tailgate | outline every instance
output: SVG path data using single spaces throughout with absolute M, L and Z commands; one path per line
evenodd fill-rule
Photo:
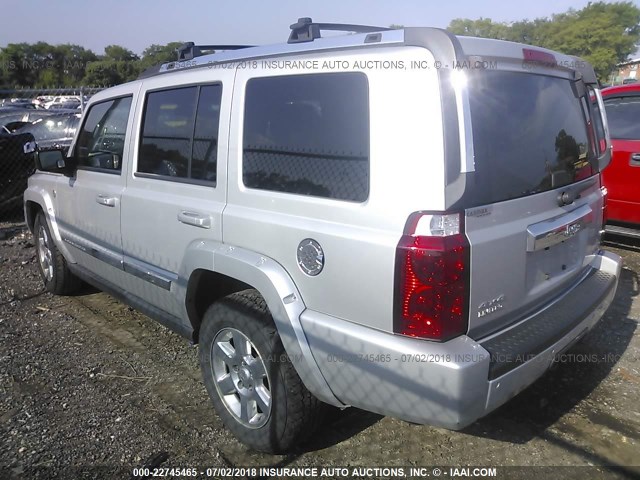
M 557 200 L 563 189 L 491 205 L 466 211 L 466 231 L 471 247 L 471 272 L 469 320 L 469 337 L 480 338 L 517 321 L 542 308 L 548 303 L 561 296 L 588 273 L 590 261 L 599 248 L 602 219 L 602 194 L 596 177 L 574 186 L 585 189 L 580 193 L 580 199 L 571 205 L 560 207 Z
M 595 140 L 591 125 L 591 113 L 585 90 L 571 78 L 510 71 L 487 71 L 471 76 L 468 89 L 475 169 L 467 184 L 468 192 L 465 205 L 465 228 L 471 252 L 469 321 L 469 336 L 477 339 L 510 325 L 539 310 L 564 294 L 588 273 L 590 261 L 598 250 L 602 225 L 602 200 Z

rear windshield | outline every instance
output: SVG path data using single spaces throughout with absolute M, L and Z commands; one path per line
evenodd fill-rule
M 577 98 L 571 81 L 555 77 L 515 72 L 483 71 L 469 78 L 469 96 L 474 146 L 475 174 L 473 178 L 476 202 L 493 203 L 543 192 L 573 183 L 597 173 L 597 161 L 589 140 L 587 121 L 589 114 L 586 98 Z

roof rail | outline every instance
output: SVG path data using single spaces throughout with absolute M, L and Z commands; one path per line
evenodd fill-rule
M 295 23 L 290 26 L 291 32 L 288 40 L 288 44 L 310 42 L 321 37 L 321 30 L 345 31 L 346 32 L 367 33 L 391 30 L 391 28 L 351 24 L 315 23 L 308 17 L 302 17 Z
M 178 57 L 177 60 L 180 61 L 190 60 L 196 57 L 201 56 L 207 53 L 211 53 L 215 50 L 234 50 L 253 47 L 250 45 L 195 45 L 194 42 L 187 42 L 176 49 Z

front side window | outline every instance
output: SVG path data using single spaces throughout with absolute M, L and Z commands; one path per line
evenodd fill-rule
M 251 188 L 351 201 L 365 202 L 369 193 L 369 110 L 367 77 L 360 73 L 326 73 L 316 74 L 256 78 L 249 81 L 246 89 L 243 144 L 243 183 Z
M 117 171 L 121 170 L 122 159 L 124 150 L 126 130 L 131 106 L 132 97 L 124 97 L 92 105 L 87 114 L 77 142 L 76 155 L 78 165 Z
M 615 139 L 640 140 L 640 96 L 628 96 L 626 97 L 613 98 L 605 100 L 605 107 L 609 126 L 610 136 Z
M 137 172 L 140 173 L 200 181 L 215 184 L 216 180 L 218 133 L 222 85 L 204 85 L 157 91 L 148 94 L 145 107 Z

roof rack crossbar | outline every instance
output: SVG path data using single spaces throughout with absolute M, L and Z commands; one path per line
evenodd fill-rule
M 235 50 L 252 47 L 252 45 L 195 45 L 194 42 L 187 42 L 176 49 L 178 57 L 178 61 L 190 60 L 196 57 L 201 56 L 214 50 Z
M 302 17 L 295 23 L 290 26 L 291 32 L 288 40 L 288 44 L 310 42 L 321 37 L 321 30 L 327 30 L 340 31 L 362 33 L 367 33 L 391 30 L 390 28 L 364 25 L 350 24 L 318 23 L 314 23 L 310 17 Z

